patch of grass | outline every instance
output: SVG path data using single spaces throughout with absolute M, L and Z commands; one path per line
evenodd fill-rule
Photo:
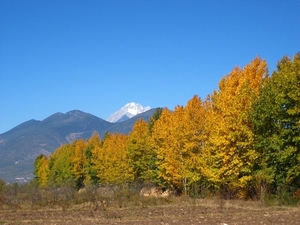
M 297 206 L 298 200 L 294 198 L 288 193 L 279 193 L 281 194 L 274 195 L 272 194 L 266 195 L 263 201 L 265 206 Z
M 104 218 L 105 217 L 107 219 L 121 219 L 122 217 L 119 213 L 115 212 L 105 212 Z

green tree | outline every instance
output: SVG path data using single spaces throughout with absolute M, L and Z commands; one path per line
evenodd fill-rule
M 252 113 L 253 126 L 255 135 L 255 146 L 260 156 L 257 162 L 258 174 L 264 174 L 263 181 L 273 185 L 275 189 L 282 187 L 299 188 L 300 184 L 300 55 L 298 52 L 293 59 L 284 56 L 277 66 L 277 71 L 273 72 L 272 76 L 266 80 L 259 96 L 255 103 Z
M 49 178 L 50 184 L 53 184 L 59 186 L 64 184 L 65 183 L 73 182 L 75 180 L 74 169 L 73 171 L 74 164 L 73 160 L 75 155 L 75 142 L 71 143 L 73 144 L 66 144 L 61 146 L 57 149 L 56 149 L 54 153 L 50 155 L 49 162 Z
M 97 153 L 102 146 L 103 143 L 98 133 L 96 132 L 94 132 L 90 139 L 85 143 L 85 154 L 84 152 L 85 158 L 85 176 L 84 185 L 95 184 L 99 182 L 99 180 L 97 176 L 97 170 L 95 164 L 96 166 L 97 157 Z
M 149 129 L 150 135 L 152 134 L 152 130 L 156 121 L 160 118 L 161 114 L 162 114 L 163 108 L 157 108 L 152 116 L 149 121 Z
M 1 193 L 6 185 L 6 182 L 4 180 L 0 179 L 0 193 Z

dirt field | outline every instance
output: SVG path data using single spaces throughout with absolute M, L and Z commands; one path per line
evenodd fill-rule
M 57 207 L 54 209 L 39 208 L 31 209 L 4 209 L 0 210 L 0 224 L 75 224 L 131 224 L 142 224 L 140 225 L 153 224 L 167 225 L 176 224 L 184 225 L 201 224 L 226 224 L 230 225 L 249 224 L 300 224 L 300 211 L 299 207 L 260 207 L 251 203 L 230 201 L 216 202 L 200 201 L 202 202 L 185 202 L 160 206 L 127 206 L 119 208 L 115 207 L 100 208 L 95 209 L 86 205 L 67 207 Z

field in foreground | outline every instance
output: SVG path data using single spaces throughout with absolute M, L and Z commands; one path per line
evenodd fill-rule
M 185 201 L 172 203 L 164 205 L 148 206 L 146 205 L 117 207 L 108 205 L 105 209 L 100 207 L 96 209 L 90 205 L 87 204 L 48 208 L 44 207 L 34 207 L 30 209 L 23 209 L 19 208 L 11 209 L 4 209 L 0 210 L 0 224 L 79 224 L 134 224 L 139 224 L 143 225 L 150 224 L 158 224 L 165 225 L 178 224 L 182 225 L 189 224 L 232 224 L 236 225 L 243 224 L 300 224 L 300 207 L 260 207 L 255 203 L 239 201 L 216 201 L 200 200 L 198 201 Z

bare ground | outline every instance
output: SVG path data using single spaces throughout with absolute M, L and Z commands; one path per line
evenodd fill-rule
M 51 225 L 58 224 L 79 224 L 83 225 L 92 224 L 139 224 L 143 225 L 150 224 L 156 224 L 165 225 L 178 224 L 182 225 L 189 224 L 224 224 L 232 225 L 249 224 L 300 224 L 300 207 L 262 207 L 255 203 L 243 201 L 227 201 L 215 202 L 202 200 L 195 202 L 179 202 L 163 205 L 151 206 L 143 205 L 118 207 L 114 206 L 108 206 L 105 208 L 95 208 L 90 205 L 83 204 L 81 205 L 49 208 L 43 207 L 34 207 L 30 209 L 19 208 L 11 209 L 4 209 L 0 210 L 0 224 L 47 224 Z

